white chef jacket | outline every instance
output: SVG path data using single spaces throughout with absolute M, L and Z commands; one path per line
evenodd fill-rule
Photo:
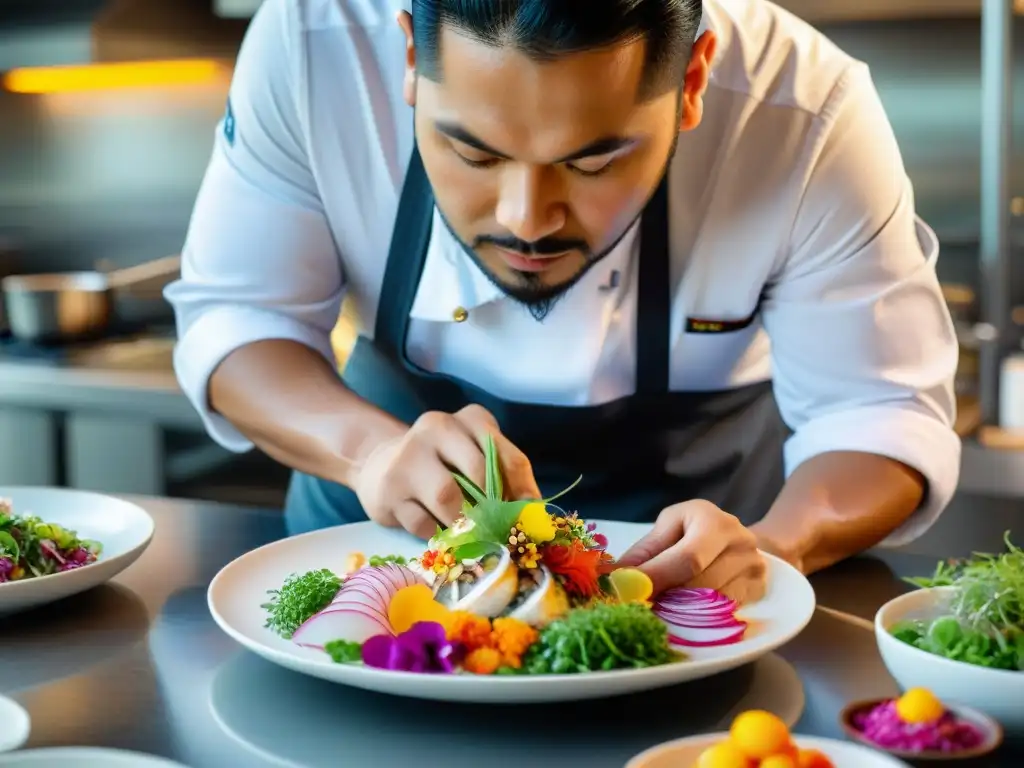
M 787 474 L 816 454 L 843 449 L 887 455 L 920 470 L 929 482 L 922 508 L 884 543 L 895 546 L 914 539 L 933 523 L 953 494 L 959 474 L 960 442 L 954 431 L 957 342 L 935 272 L 938 244 L 935 235 L 915 214 L 912 186 L 866 65 L 845 54 L 810 26 L 765 0 L 705 0 L 705 25 L 719 37 L 700 127 L 682 134 L 670 173 L 672 282 L 670 381 L 673 391 L 717 390 L 772 379 L 781 414 L 794 433 L 784 448 Z M 188 230 L 181 278 L 165 291 L 179 323 L 174 365 L 182 386 L 216 442 L 236 452 L 253 444 L 207 405 L 207 383 L 216 366 L 234 349 L 262 339 L 292 339 L 333 358 L 329 339 L 343 299 L 351 302 L 361 335 L 371 338 L 403 178 L 413 143 L 413 114 L 402 98 L 405 39 L 394 18 L 405 0 L 267 0 L 252 21 L 237 62 L 228 104 Z M 540 322 L 499 291 L 469 259 L 436 215 L 431 242 L 410 318 L 408 354 L 420 367 L 463 379 L 507 400 L 568 406 L 603 403 L 634 392 L 637 227 Z M 690 333 L 687 319 L 738 320 L 759 308 L 756 320 L 745 329 L 722 333 Z M 453 312 L 468 309 L 468 321 L 454 322 Z

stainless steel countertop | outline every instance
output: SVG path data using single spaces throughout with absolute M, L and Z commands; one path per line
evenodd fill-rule
M 776 711 L 802 733 L 841 737 L 835 718 L 847 700 L 898 693 L 878 656 L 869 621 L 878 605 L 907 588 L 898 576 L 931 571 L 932 560 L 907 555 L 861 558 L 813 577 L 820 607 L 808 628 L 786 647 L 750 666 L 703 681 L 642 696 L 556 707 L 511 708 L 434 705 L 340 687 L 281 669 L 243 650 L 216 627 L 206 606 L 206 586 L 221 567 L 238 555 L 284 535 L 282 518 L 275 512 L 148 498 L 136 498 L 156 519 L 157 533 L 147 553 L 114 583 L 55 606 L 5 619 L 0 632 L 0 691 L 23 703 L 34 721 L 29 747 L 88 745 L 138 750 L 169 757 L 194 768 L 405 766 L 444 759 L 447 764 L 553 765 L 621 768 L 631 755 L 667 739 L 724 728 L 738 710 L 757 707 Z M 1005 755 L 991 765 L 1021 765 L 1023 755 Z

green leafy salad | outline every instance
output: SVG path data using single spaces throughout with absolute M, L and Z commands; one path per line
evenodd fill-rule
M 948 614 L 929 621 L 904 622 L 890 629 L 894 637 L 927 652 L 969 664 L 1003 670 L 1024 671 L 1024 550 L 1012 543 L 1008 531 L 1005 538 L 1007 550 L 1004 554 L 976 554 L 971 558 L 940 563 L 932 577 L 907 579 L 911 583 L 921 588 L 952 587 L 952 596 Z
M 0 499 L 0 584 L 72 570 L 95 562 L 103 549 L 98 542 L 82 539 L 74 532 L 54 523 L 49 523 L 34 515 L 15 515 L 10 500 Z

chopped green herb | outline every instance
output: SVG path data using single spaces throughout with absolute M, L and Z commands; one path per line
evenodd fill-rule
M 403 566 L 408 564 L 408 559 L 399 555 L 385 555 L 381 556 L 373 555 L 369 559 L 369 565 L 372 567 L 379 567 L 389 563 Z
M 345 640 L 334 640 L 325 644 L 324 649 L 334 662 L 339 664 L 354 663 L 360 663 L 362 660 L 362 647 L 360 643 L 353 642 Z
M 268 617 L 265 626 L 286 639 L 290 639 L 298 627 L 329 604 L 340 590 L 341 582 L 338 576 L 325 568 L 308 572 L 300 576 L 294 574 L 288 577 L 281 589 L 267 591 L 271 597 L 270 601 L 260 606 L 267 611 Z
M 580 673 L 627 668 L 641 668 L 666 664 L 683 657 L 669 646 L 667 627 L 648 607 L 637 603 L 597 603 L 591 606 L 574 609 L 542 630 L 539 641 L 531 648 L 524 660 L 523 671 L 528 674 L 553 674 Z

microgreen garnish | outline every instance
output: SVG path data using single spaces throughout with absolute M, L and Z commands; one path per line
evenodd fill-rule
M 967 559 L 941 562 L 932 576 L 905 579 L 910 583 L 922 588 L 952 587 L 952 594 L 948 615 L 929 622 L 908 622 L 895 627 L 892 633 L 899 639 L 924 650 L 953 659 L 982 666 L 1024 670 L 1024 550 L 1012 544 L 1009 532 L 1004 536 L 1008 552 L 999 555 L 978 553 Z
M 280 589 L 269 590 L 270 600 L 261 606 L 268 614 L 265 626 L 286 639 L 290 638 L 298 627 L 329 604 L 337 594 L 341 585 L 341 579 L 327 568 L 308 572 L 300 576 L 295 574 L 290 575 Z

